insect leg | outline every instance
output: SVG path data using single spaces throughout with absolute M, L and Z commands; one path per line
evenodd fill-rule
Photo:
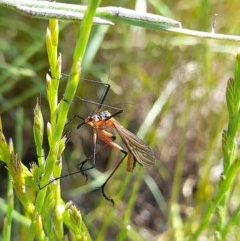
M 59 180 L 66 177 L 74 175 L 80 173 L 86 177 L 87 178 L 85 173 L 81 170 L 79 170 L 77 171 L 63 175 L 55 178 L 50 181 L 46 184 L 42 186 L 41 187 L 38 183 L 38 187 L 40 191 L 41 190 L 48 186 L 50 184 L 56 181 L 57 180 Z
M 88 180 L 87 175 L 85 172 L 89 170 L 94 168 L 96 164 L 96 155 L 101 151 L 110 145 L 106 144 L 98 150 L 96 152 L 96 142 L 97 134 L 95 138 L 95 133 L 93 136 L 93 154 L 91 155 L 86 159 L 78 164 L 78 168 L 81 172 Z M 85 168 L 83 168 L 86 162 L 92 159 L 93 161 L 91 166 L 84 169 Z M 112 134 L 110 138 L 113 141 L 117 138 L 113 135 Z
M 109 84 L 105 84 L 107 87 L 105 91 L 105 92 L 101 98 L 100 103 L 97 109 L 97 111 L 101 109 L 102 106 L 109 91 L 110 87 L 110 85 Z
M 115 204 L 113 199 L 109 197 L 105 194 L 105 187 L 108 182 L 111 178 L 122 163 L 126 156 L 127 156 L 128 152 L 123 149 L 120 151 L 124 153 L 124 155 L 120 161 L 118 163 L 111 173 L 101 187 L 103 197 L 107 200 L 112 203 L 113 207 L 114 205 Z
M 91 80 L 87 80 L 87 81 L 98 84 L 105 85 L 106 87 L 106 88 L 101 97 L 100 102 L 97 102 L 89 100 L 79 97 L 78 98 L 82 101 L 94 104 L 97 104 L 98 105 L 96 109 L 95 108 L 95 112 L 98 112 L 101 108 L 102 107 L 106 97 L 110 89 L 110 85 L 106 83 L 104 83 L 97 81 Z
M 84 169 L 83 168 L 85 163 L 89 161 L 93 158 L 93 155 L 88 156 L 85 160 L 80 162 L 77 166 L 78 170 L 74 172 L 70 173 L 57 177 L 56 177 L 51 180 L 46 184 L 42 186 L 41 187 L 38 183 L 39 190 L 41 190 L 48 186 L 49 184 L 53 183 L 53 182 L 69 176 L 72 176 L 76 174 L 80 173 L 84 176 L 85 176 L 87 182 L 88 178 L 88 177 L 86 173 L 85 172 L 89 170 L 94 168 L 94 165 L 91 165 L 91 166 Z M 98 150 L 95 154 L 95 155 L 104 149 L 109 145 L 106 144 Z M 112 138 L 113 140 L 117 137 L 113 136 Z
M 78 166 L 79 172 L 81 172 L 86 178 L 87 181 L 88 179 L 88 177 L 86 173 L 85 172 L 89 170 L 94 168 L 96 163 L 96 145 L 97 135 L 95 131 L 94 130 L 93 137 L 93 154 L 90 156 L 85 160 L 79 163 Z M 92 159 L 93 159 L 92 164 L 91 166 L 84 169 L 85 168 L 83 168 L 86 162 Z

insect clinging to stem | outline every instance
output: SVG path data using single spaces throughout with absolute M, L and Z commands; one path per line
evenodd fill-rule
M 93 152 L 92 157 L 93 159 L 91 167 L 84 170 L 81 170 L 84 164 L 89 158 L 81 163 L 80 170 L 83 172 L 92 168 L 94 168 L 96 161 L 96 145 L 97 139 L 101 140 L 108 146 L 114 147 L 123 153 L 124 155 L 113 170 L 101 187 L 104 198 L 113 203 L 114 205 L 114 201 L 106 195 L 104 189 L 107 183 L 114 174 L 125 158 L 128 156 L 127 161 L 127 171 L 132 172 L 136 162 L 145 167 L 149 167 L 155 164 L 155 156 L 153 152 L 148 145 L 147 145 L 139 138 L 134 134 L 122 126 L 114 117 L 124 111 L 120 108 L 116 113 L 112 114 L 108 110 L 101 111 L 102 106 L 106 106 L 103 104 L 110 88 L 110 84 L 105 84 L 107 87 L 103 95 L 99 104 L 94 113 L 89 114 L 77 127 L 78 129 L 84 125 L 88 125 L 92 128 L 93 132 Z M 127 148 L 127 151 L 115 142 L 116 137 L 110 132 L 111 130 L 115 130 L 119 135 Z M 96 103 L 91 101 L 90 101 L 92 103 Z
M 151 167 L 155 162 L 155 156 L 151 148 L 147 145 L 139 138 L 134 134 L 122 126 L 114 117 L 123 112 L 123 110 L 115 107 L 110 107 L 118 111 L 112 114 L 106 110 L 101 111 L 102 107 L 106 107 L 108 106 L 103 104 L 108 93 L 110 89 L 110 84 L 105 84 L 107 87 L 101 98 L 100 103 L 80 98 L 82 100 L 94 104 L 98 104 L 98 106 L 95 110 L 95 112 L 90 114 L 85 118 L 80 117 L 79 115 L 76 115 L 72 118 L 77 117 L 84 121 L 77 125 L 77 129 L 81 128 L 83 125 L 87 125 L 91 127 L 93 131 L 93 151 L 92 155 L 85 160 L 80 162 L 78 171 L 54 178 L 50 182 L 43 186 L 38 188 L 42 189 L 51 183 L 64 177 L 80 173 L 87 177 L 85 172 L 95 167 L 96 161 L 96 149 L 97 139 L 98 139 L 105 143 L 105 146 L 110 146 L 115 148 L 120 151 L 124 154 L 120 161 L 117 164 L 110 174 L 101 187 L 102 193 L 105 199 L 109 201 L 114 205 L 114 201 L 105 194 L 105 187 L 108 182 L 122 163 L 124 159 L 128 156 L 127 161 L 127 171 L 132 172 L 136 163 L 136 162 L 145 167 Z M 116 131 L 121 138 L 127 149 L 125 149 L 115 142 L 116 137 L 109 131 Z M 84 164 L 92 158 L 92 165 L 84 169 Z M 99 84 L 104 84 L 100 82 L 91 80 L 91 82 Z

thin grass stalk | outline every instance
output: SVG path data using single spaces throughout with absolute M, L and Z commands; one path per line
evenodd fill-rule
M 132 187 L 130 190 L 130 195 L 128 199 L 126 208 L 124 214 L 123 219 L 123 223 L 121 223 L 125 226 L 120 226 L 120 231 L 117 237 L 117 240 L 125 240 L 128 238 L 132 238 L 130 239 L 135 240 L 135 238 L 133 235 L 129 235 L 129 231 L 133 228 L 131 225 L 131 219 L 134 208 L 137 198 L 139 189 L 142 182 L 144 169 L 141 167 L 136 170 L 138 173 L 136 179 L 128 181 L 128 183 L 124 190 L 126 191 L 129 190 L 128 186 Z M 133 182 L 133 185 L 131 185 L 131 182 Z
M 11 239 L 12 220 L 12 214 L 14 207 L 14 199 L 13 186 L 11 180 L 10 175 L 8 175 L 8 181 L 7 202 L 8 204 L 7 209 L 7 213 L 6 218 L 4 223 L 3 232 L 3 241 L 10 241 Z
M 214 200 L 202 217 L 201 222 L 191 238 L 191 240 L 197 240 L 200 235 L 206 227 L 209 222 L 211 217 L 216 211 L 218 208 L 218 219 L 217 225 L 218 229 L 217 236 L 219 240 L 224 233 L 224 227 L 226 224 L 227 210 L 228 206 L 229 196 L 233 188 L 233 184 L 240 167 L 240 160 L 237 156 L 237 139 L 240 123 L 240 60 L 240 56 L 238 52 L 236 60 L 235 73 L 234 78 L 230 78 L 228 82 L 226 94 L 227 106 L 229 115 L 229 119 L 228 126 L 227 130 L 223 132 L 222 142 L 223 158 L 224 156 L 223 169 L 224 167 L 222 178 L 219 184 L 219 188 L 217 192 L 216 196 Z
M 71 68 L 70 75 L 64 95 L 64 99 L 58 103 L 57 93 L 61 71 L 61 57 L 58 57 L 57 53 L 58 35 L 58 25 L 57 20 L 50 20 L 49 26 L 49 30 L 47 33 L 47 48 L 51 73 L 51 77 L 47 76 L 47 89 L 50 109 L 51 123 L 48 123 L 47 127 L 50 150 L 47 157 L 44 174 L 41 180 L 41 184 L 45 185 L 48 181 L 52 173 L 59 176 L 61 171 L 61 154 L 64 148 L 65 138 L 62 138 L 62 135 L 69 108 L 76 91 L 80 77 L 82 61 L 85 52 L 91 29 L 93 16 L 100 1 L 91 1 L 89 5 L 82 23 L 80 27 L 80 33 L 74 54 L 72 67 Z M 39 240 L 44 240 L 43 234 L 36 231 L 41 229 L 43 225 L 41 216 L 39 214 L 46 216 L 47 212 L 43 208 L 45 203 L 50 199 L 46 196 L 48 188 L 44 188 L 38 192 L 33 222 L 31 224 L 28 240 L 32 240 L 37 233 Z M 56 229 L 56 234 L 58 238 L 63 237 L 63 231 L 62 216 L 64 211 L 63 204 L 61 201 L 60 187 L 52 187 L 55 185 L 50 185 L 55 197 L 53 206 L 55 206 L 55 217 L 56 217 L 54 226 Z M 46 230 L 51 230 L 51 227 L 46 227 Z M 43 223 L 50 225 L 47 221 Z M 78 216 L 77 212 L 74 213 Z M 71 226 L 72 222 L 70 222 Z

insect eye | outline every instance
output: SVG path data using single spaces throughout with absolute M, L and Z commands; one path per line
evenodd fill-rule
M 94 117 L 94 114 L 90 114 L 88 117 L 89 121 L 93 121 Z

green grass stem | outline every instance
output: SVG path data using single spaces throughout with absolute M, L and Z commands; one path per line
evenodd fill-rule
M 218 190 L 216 196 L 214 200 L 203 215 L 202 220 L 199 226 L 193 236 L 195 238 L 190 240 L 196 240 L 209 222 L 211 217 L 215 214 L 219 215 L 217 224 L 218 230 L 218 239 L 221 235 L 224 228 L 227 222 L 227 204 L 229 200 L 229 196 L 233 189 L 234 188 L 233 183 L 239 171 L 240 165 L 240 161 L 237 155 L 236 148 L 237 139 L 237 135 L 239 130 L 240 116 L 240 90 L 240 80 L 239 55 L 237 55 L 236 62 L 235 73 L 234 78 L 229 78 L 226 94 L 227 104 L 229 115 L 229 119 L 228 126 L 227 130 L 223 132 L 222 141 L 222 146 L 223 154 L 224 158 L 222 180 L 220 181 Z M 217 208 L 218 212 L 216 214 Z

